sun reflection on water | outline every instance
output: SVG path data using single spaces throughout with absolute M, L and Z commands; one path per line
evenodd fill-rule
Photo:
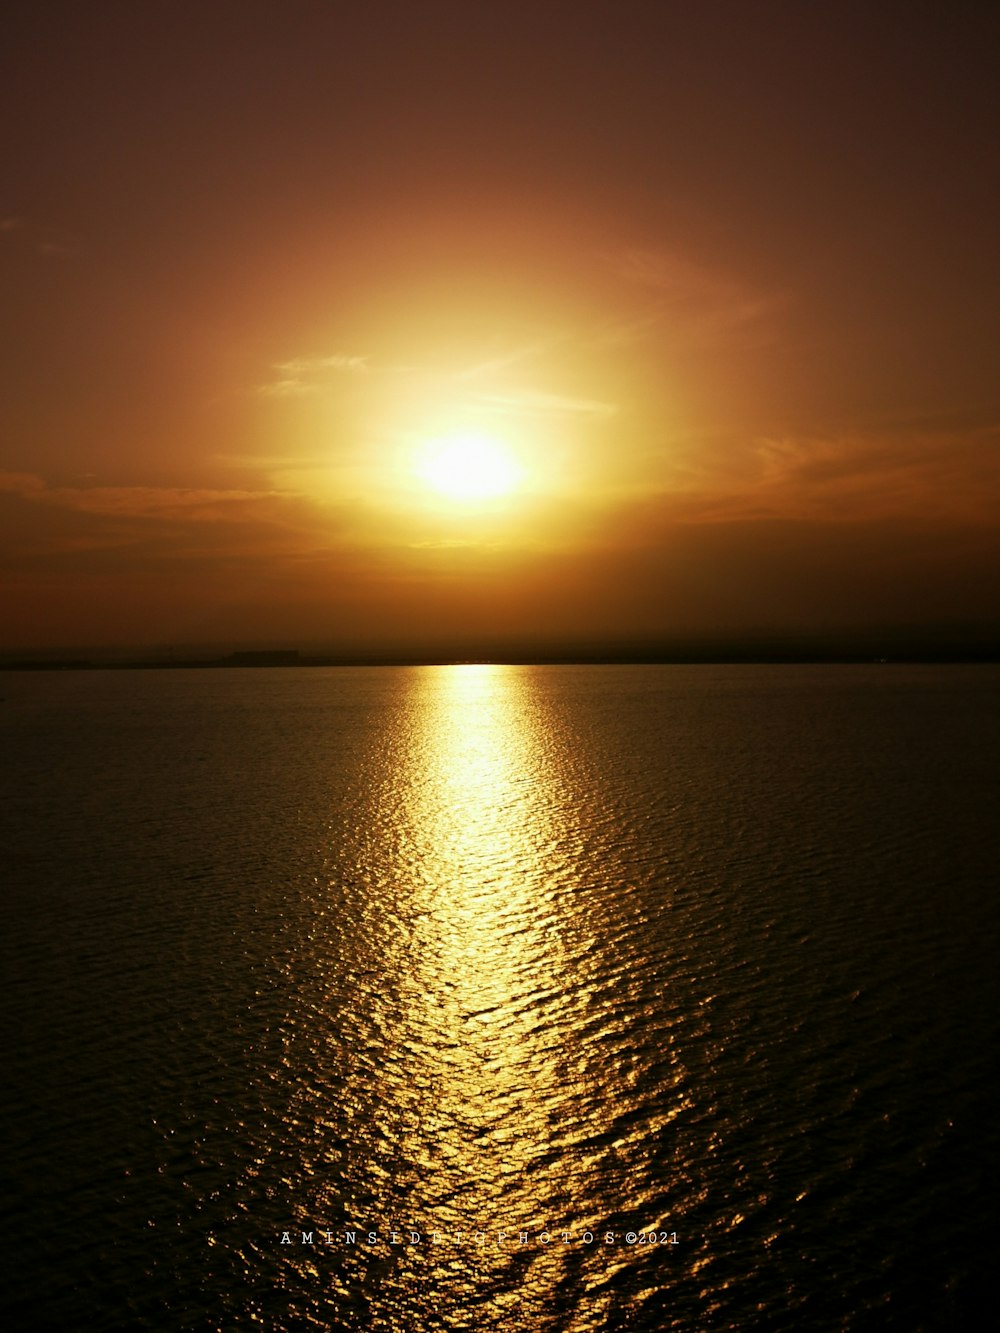
M 296 979 L 308 978 L 307 1012 L 288 1017 L 285 1074 L 293 1090 L 287 1116 L 288 1182 L 299 1181 L 296 1215 L 303 1224 L 378 1236 L 377 1244 L 344 1247 L 336 1259 L 336 1308 L 365 1310 L 375 1283 L 383 1310 L 390 1294 L 412 1330 L 434 1327 L 435 1291 L 447 1292 L 456 1309 L 481 1304 L 495 1322 L 515 1302 L 520 1326 L 547 1327 L 544 1313 L 555 1292 L 603 1287 L 624 1265 L 646 1264 L 646 1255 L 579 1241 L 615 1226 L 624 1237 L 632 1209 L 655 1222 L 635 1184 L 662 1132 L 689 1103 L 670 1016 L 650 993 L 650 969 L 639 966 L 629 940 L 648 923 L 629 895 L 620 853 L 619 811 L 583 807 L 607 798 L 579 755 L 578 737 L 561 726 L 536 670 L 493 664 L 414 669 L 396 678 L 385 726 L 337 808 L 326 898 L 318 902 L 308 955 L 296 961 Z M 655 1054 L 659 1074 L 637 1052 L 637 1031 Z M 567 1230 L 574 1232 L 572 1245 L 537 1240 Z M 419 1244 L 387 1244 L 392 1233 L 421 1236 Z M 308 1255 L 286 1257 L 303 1279 Z
M 547 802 L 545 739 L 523 675 L 510 667 L 473 665 L 434 669 L 422 677 L 415 705 L 416 725 L 411 737 L 405 815 L 419 876 L 413 938 L 402 965 L 417 1001 L 406 1023 L 413 1056 L 434 1087 L 433 1104 L 410 1143 L 428 1191 L 427 1205 L 451 1215 L 455 1226 L 532 1225 L 539 1217 L 525 1214 L 542 1206 L 522 1178 L 538 1145 L 550 1136 L 549 1112 L 566 1089 L 566 1075 L 540 1017 L 558 998 L 566 967 L 558 931 L 543 903 L 548 891 L 543 848 L 554 840 L 553 813 Z M 495 1217 L 504 1206 L 505 1182 L 516 1181 L 518 1216 Z

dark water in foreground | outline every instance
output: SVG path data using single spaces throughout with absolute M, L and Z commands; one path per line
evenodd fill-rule
M 17 1329 L 308 1330 L 902 1330 L 974 1328 L 973 1294 L 991 1295 L 993 1190 L 999 1133 L 991 1079 L 998 1024 L 1000 673 L 996 668 L 864 667 L 499 667 L 8 674 L 1 685 L 2 1033 L 6 1303 Z

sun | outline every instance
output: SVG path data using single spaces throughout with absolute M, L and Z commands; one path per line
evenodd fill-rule
M 423 482 L 439 494 L 452 500 L 467 502 L 503 497 L 518 488 L 523 478 L 523 470 L 509 449 L 496 438 L 477 431 L 463 430 L 431 441 L 421 453 L 416 470 Z

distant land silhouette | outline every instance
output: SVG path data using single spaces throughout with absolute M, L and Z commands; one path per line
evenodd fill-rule
M 41 650 L 0 655 L 1 670 L 147 669 L 298 667 L 420 665 L 489 662 L 517 665 L 627 663 L 672 664 L 927 662 L 1000 662 L 1000 629 L 977 628 L 964 630 L 928 628 L 835 636 L 773 635 L 666 640 L 641 640 L 602 642 L 486 641 L 308 648 L 197 646 L 150 650 L 142 648 Z

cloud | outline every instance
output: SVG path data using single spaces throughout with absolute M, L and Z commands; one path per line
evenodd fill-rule
M 370 359 L 366 356 L 337 353 L 331 355 L 312 357 L 299 357 L 277 363 L 272 368 L 276 373 L 276 377 L 258 388 L 263 395 L 279 397 L 310 396 L 323 392 L 328 386 L 332 378 L 339 375 L 366 375 L 372 373 Z
M 545 417 L 568 415 L 579 415 L 606 418 L 614 415 L 618 410 L 615 404 L 598 400 L 534 391 L 516 391 L 506 394 L 477 394 L 474 401 L 485 408 L 502 414 Z
M 0 219 L 0 235 L 7 237 L 10 244 L 46 257 L 66 257 L 76 254 L 81 247 L 78 238 L 63 230 L 49 226 L 35 223 L 17 215 L 7 215 Z
M 758 442 L 763 487 L 778 494 L 793 494 L 806 510 L 820 506 L 830 515 L 875 515 L 905 512 L 922 512 L 970 518 L 995 516 L 1000 493 L 1000 430 L 992 428 L 965 432 L 848 435 L 839 437 L 802 440 L 771 439 Z
M 7 493 L 20 495 L 26 497 L 36 497 L 47 489 L 43 480 L 35 475 L 16 472 L 0 472 L 0 493 Z
M 278 496 L 275 492 L 200 488 L 133 486 L 129 487 L 90 486 L 82 487 L 51 487 L 41 478 L 32 474 L 8 472 L 0 474 L 0 492 L 12 494 L 31 502 L 95 515 L 197 519 L 205 521 L 244 521 L 249 510 L 271 505 Z
M 688 443 L 685 468 L 677 473 L 672 491 L 662 497 L 662 504 L 681 521 L 708 522 L 780 520 L 847 522 L 871 522 L 906 517 L 995 525 L 1000 508 L 1000 429 L 913 425 L 827 435 L 774 435 L 745 440 L 731 438 Z
M 292 375 L 309 376 L 329 370 L 345 373 L 367 373 L 370 369 L 368 357 L 355 355 L 334 354 L 329 356 L 314 358 L 297 358 L 277 365 L 276 369 Z
M 393 377 L 402 385 L 406 381 L 405 392 L 435 395 L 445 410 L 457 409 L 496 416 L 547 418 L 572 416 L 608 419 L 618 411 L 617 405 L 601 399 L 515 386 L 506 372 L 530 360 L 544 357 L 553 347 L 571 340 L 564 335 L 522 344 L 453 370 L 418 364 L 374 364 L 368 356 L 341 354 L 292 358 L 275 364 L 276 377 L 259 391 L 275 398 L 297 398 L 321 395 L 330 391 L 338 378 L 345 376 L 378 379 L 380 399 L 387 401 L 386 378 Z
M 258 387 L 258 392 L 265 396 L 280 398 L 309 396 L 319 392 L 319 386 L 306 383 L 297 377 L 287 376 L 272 381 Z
M 511 366 L 540 355 L 550 350 L 553 339 L 546 342 L 536 340 L 516 347 L 507 352 L 483 359 L 455 373 L 453 377 L 455 381 L 461 382 L 484 378 L 506 370 Z
M 127 580 L 137 587 L 148 575 L 150 598 L 161 594 L 164 580 L 186 580 L 192 589 L 198 582 L 232 578 L 255 581 L 292 568 L 296 561 L 324 550 L 346 552 L 345 527 L 349 516 L 328 505 L 317 506 L 303 497 L 262 490 L 137 486 L 50 486 L 30 474 L 0 474 L 0 551 L 3 571 L 1 591 L 11 589 L 11 580 L 43 578 L 45 588 L 70 587 L 78 577 L 100 579 L 100 596 Z M 72 618 L 71 594 L 65 592 L 63 611 Z
M 636 316 L 626 316 L 612 319 L 596 327 L 589 340 L 591 346 L 597 348 L 615 349 L 631 347 L 647 338 L 659 325 L 662 319 L 662 311 L 655 309 Z
M 627 284 L 644 292 L 652 305 L 651 309 L 636 317 L 622 319 L 609 325 L 605 335 L 616 345 L 627 345 L 651 326 L 669 320 L 672 329 L 698 341 L 714 341 L 748 336 L 751 330 L 759 338 L 768 319 L 788 302 L 787 294 L 760 292 L 744 282 L 719 271 L 708 268 L 674 251 L 627 247 L 610 257 L 611 267 Z

